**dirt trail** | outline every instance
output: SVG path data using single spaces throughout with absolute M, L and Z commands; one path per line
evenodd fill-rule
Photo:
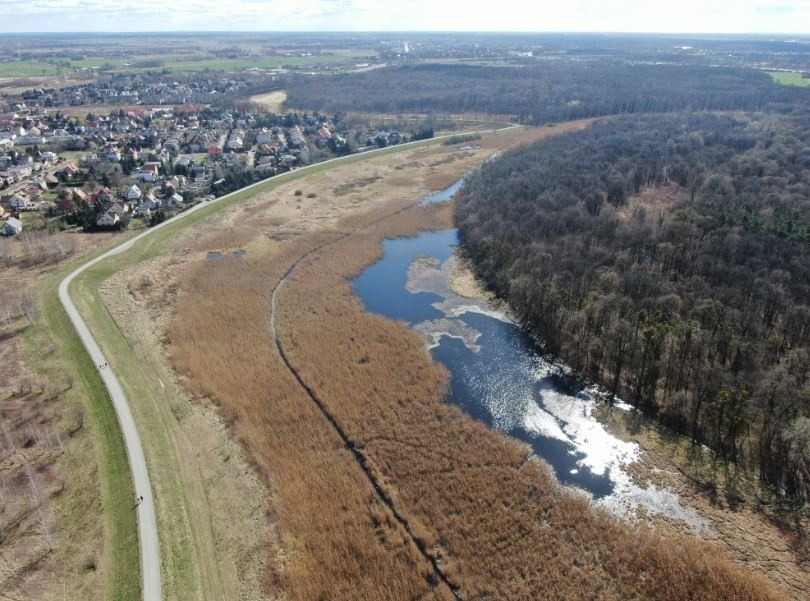
M 403 213 L 420 205 L 417 200 L 411 205 L 375 220 L 356 231 L 351 231 L 340 235 L 335 239 L 315 247 L 300 257 L 288 270 L 278 282 L 272 291 L 270 323 L 272 337 L 280 357 L 295 379 L 340 438 L 352 455 L 380 501 L 388 510 L 405 532 L 424 559 L 431 565 L 436 581 L 442 583 L 449 588 L 455 599 L 462 600 L 459 585 L 453 582 L 441 567 L 437 558 L 428 548 L 424 541 L 417 534 L 405 516 L 398 510 L 393 497 L 371 468 L 368 460 L 360 447 L 341 426 L 338 421 L 314 389 L 307 384 L 288 356 L 277 330 L 277 322 L 276 301 L 284 286 L 299 267 L 313 256 L 325 251 L 336 244 L 368 228 L 398 217 Z

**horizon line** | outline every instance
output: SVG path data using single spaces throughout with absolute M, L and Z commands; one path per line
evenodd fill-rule
M 260 34 L 264 33 L 283 34 L 505 34 L 528 35 L 618 35 L 681 36 L 751 36 L 755 37 L 772 36 L 797 36 L 810 38 L 810 31 L 800 33 L 775 31 L 769 32 L 724 32 L 720 31 L 706 32 L 697 32 L 679 31 L 675 32 L 657 31 L 638 31 L 558 30 L 409 30 L 300 30 L 294 29 L 284 30 L 260 29 L 254 30 L 222 30 L 180 29 L 178 30 L 154 30 L 132 31 L 108 30 L 42 31 L 0 32 L 0 36 L 57 35 L 98 34 L 135 35 L 150 34 Z

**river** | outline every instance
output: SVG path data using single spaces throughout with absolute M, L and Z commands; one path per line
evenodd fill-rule
M 599 503 L 626 517 L 632 517 L 638 508 L 685 521 L 698 531 L 704 523 L 696 512 L 681 505 L 677 495 L 654 485 L 639 487 L 628 475 L 628 467 L 639 458 L 641 450 L 636 443 L 623 441 L 610 434 L 592 414 L 599 401 L 599 393 L 559 379 L 559 368 L 545 360 L 533 342 L 517 325 L 490 303 L 461 296 L 455 292 L 452 284 L 457 268 L 454 250 L 457 243 L 456 230 L 423 233 L 413 238 L 384 240 L 384 258 L 360 274 L 354 281 L 355 291 L 369 311 L 407 323 L 423 335 L 434 359 L 443 364 L 452 376 L 446 401 L 458 406 L 469 415 L 529 445 L 534 455 L 550 464 L 561 483 L 579 488 Z M 423 199 L 422 203 L 446 200 L 462 186 L 461 180 L 447 189 Z M 618 402 L 617 410 L 631 410 L 628 406 Z

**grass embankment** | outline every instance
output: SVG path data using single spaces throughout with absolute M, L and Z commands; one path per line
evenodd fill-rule
M 558 487 L 547 465 L 527 460 L 527 450 L 443 403 L 447 374 L 430 360 L 421 337 L 406 327 L 364 312 L 346 281 L 381 255 L 381 238 L 450 226 L 448 208 L 434 205 L 364 229 L 380 215 L 342 223 L 340 229 L 359 232 L 307 257 L 277 298 L 276 319 L 284 349 L 300 375 L 355 446 L 398 511 L 453 584 L 460 587 L 462 598 L 513 598 L 776 599 L 761 580 L 730 565 L 715 549 L 684 539 L 664 540 L 592 508 L 588 500 Z M 268 321 L 272 291 L 284 273 L 308 251 L 341 235 L 321 233 L 301 239 L 270 256 L 220 261 L 195 271 L 184 285 L 171 335 L 173 360 L 198 393 L 211 396 L 219 402 L 273 490 L 289 563 L 275 568 L 290 595 L 298 599 L 410 599 L 425 588 L 426 567 L 375 495 L 357 462 L 275 352 Z
M 805 78 L 802 73 L 796 72 L 776 71 L 768 72 L 775 82 L 782 85 L 802 87 L 810 87 L 810 78 Z
M 133 249 L 105 260 L 79 276 L 71 286 L 71 295 L 117 373 L 131 404 L 143 441 L 155 492 L 164 568 L 164 591 L 173 598 L 221 598 L 221 586 L 206 500 L 205 484 L 192 466 L 177 458 L 193 456 L 195 441 L 186 439 L 178 431 L 177 423 L 182 420 L 182 407 L 174 403 L 160 384 L 158 377 L 142 360 L 98 298 L 99 287 L 112 275 L 158 255 L 180 230 L 209 218 L 221 210 L 296 179 L 317 174 L 337 164 L 344 165 L 435 143 L 429 140 L 406 147 L 393 147 L 372 155 L 352 156 L 337 163 L 317 165 L 305 171 L 295 171 L 201 208 L 181 221 L 167 225 L 136 244 Z
M 66 403 L 83 403 L 93 441 L 78 440 L 66 447 L 65 458 L 68 479 L 61 513 L 64 517 L 61 528 L 65 539 L 64 568 L 68 570 L 99 570 L 104 576 L 103 590 L 84 591 L 94 597 L 106 599 L 134 599 L 140 596 L 140 564 L 135 512 L 133 508 L 134 495 L 126 451 L 115 412 L 105 387 L 58 299 L 57 290 L 59 282 L 86 258 L 69 263 L 48 276 L 37 289 L 41 310 L 41 319 L 26 333 L 27 345 L 37 371 L 43 375 L 69 373 L 74 377 L 73 387 L 67 393 Z M 88 511 L 103 511 L 103 539 L 74 544 L 89 527 L 81 519 Z M 43 340 L 52 340 L 57 352 L 50 354 L 41 352 Z M 87 546 L 96 551 L 88 553 Z

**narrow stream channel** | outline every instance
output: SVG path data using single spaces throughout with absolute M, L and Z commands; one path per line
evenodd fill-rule
M 639 458 L 640 449 L 636 444 L 622 441 L 610 434 L 591 414 L 598 401 L 591 390 L 573 390 L 560 384 L 555 371 L 517 324 L 485 303 L 459 296 L 451 286 L 455 265 L 453 249 L 457 242 L 456 229 L 438 232 L 427 232 L 413 238 L 384 240 L 385 257 L 368 268 L 354 281 L 355 291 L 368 310 L 395 320 L 402 320 L 424 335 L 433 357 L 447 368 L 451 375 L 450 389 L 446 401 L 458 406 L 471 416 L 529 445 L 535 455 L 549 463 L 562 483 L 580 488 L 604 505 L 623 515 L 632 515 L 637 507 L 686 521 L 696 529 L 701 529 L 702 521 L 696 513 L 681 506 L 678 497 L 670 491 L 652 486 L 643 489 L 634 484 L 627 473 L 627 467 Z M 423 199 L 423 203 L 447 200 L 462 186 L 461 180 L 446 190 Z

